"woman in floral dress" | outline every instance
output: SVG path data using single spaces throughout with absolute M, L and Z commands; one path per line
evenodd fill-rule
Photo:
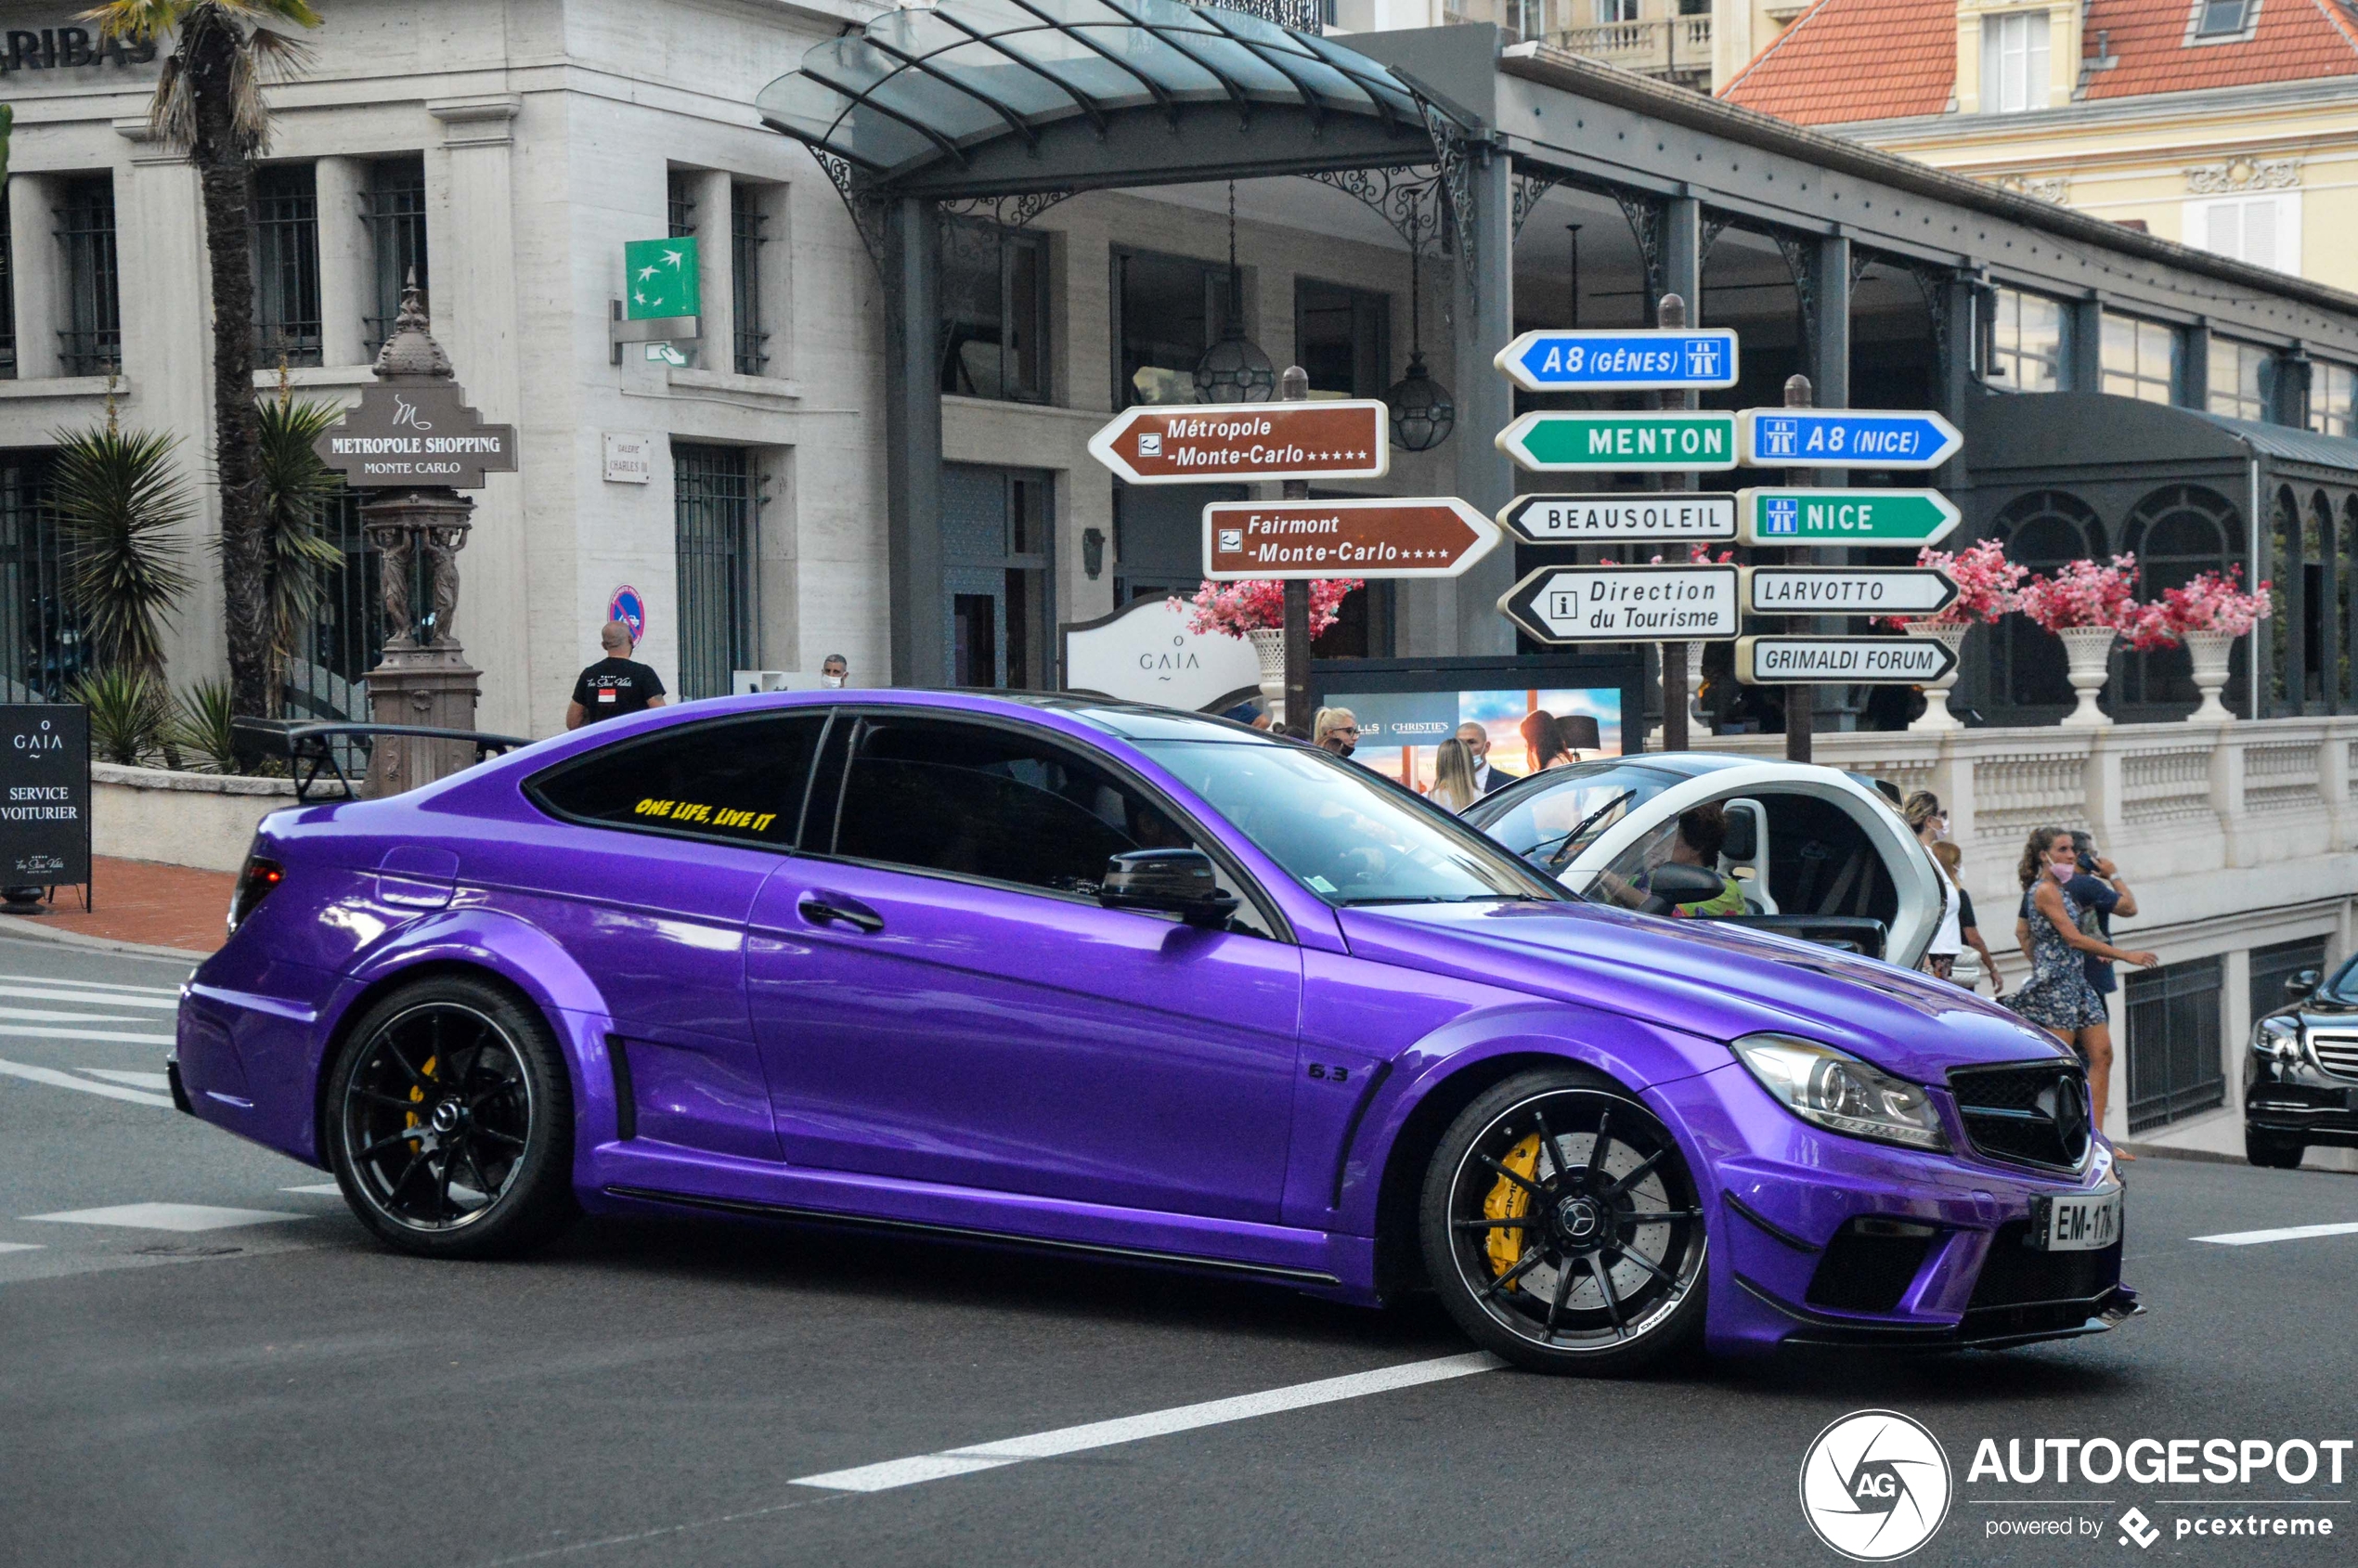
M 2032 977 L 2001 1004 L 2046 1029 L 2077 1052 L 2088 1068 L 2092 1117 L 2099 1129 L 2104 1123 L 2112 1056 L 2106 1004 L 2086 977 L 2085 952 L 2149 969 L 2159 963 L 2153 952 L 2119 949 L 2079 929 L 2079 908 L 2065 888 L 2078 869 L 2072 833 L 2060 827 L 2041 827 L 2030 834 L 2018 866 L 2018 880 L 2030 896 Z

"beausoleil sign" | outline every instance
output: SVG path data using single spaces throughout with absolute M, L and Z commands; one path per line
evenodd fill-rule
M 1540 544 L 1688 539 L 1734 539 L 1737 531 L 1735 498 L 1728 493 L 1634 492 L 1614 494 L 1561 495 L 1522 495 L 1498 512 L 1497 522 L 1525 541 Z
M 355 487 L 424 486 L 483 488 L 486 473 L 517 471 L 515 427 L 484 424 L 475 410 L 465 406 L 463 390 L 449 382 L 379 382 L 369 385 L 341 425 L 330 427 L 318 437 L 313 448 L 323 463 Z

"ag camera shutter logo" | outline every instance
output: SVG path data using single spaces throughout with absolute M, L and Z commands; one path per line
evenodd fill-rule
M 1951 1501 L 1953 1478 L 1944 1450 L 1930 1432 L 1913 1419 L 1889 1410 L 1864 1410 L 1839 1419 L 1819 1433 L 1807 1451 L 1800 1471 L 1800 1497 L 1805 1517 L 1819 1538 L 1833 1550 L 1854 1561 L 1878 1562 L 1903 1558 L 1929 1539 L 1944 1521 Z

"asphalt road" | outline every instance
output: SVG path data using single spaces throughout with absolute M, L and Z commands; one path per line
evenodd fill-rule
M 1911 1562 L 2345 1562 L 2358 1523 L 2358 1450 L 2313 1480 L 2152 1484 L 1969 1478 L 1980 1440 L 2039 1439 L 2358 1439 L 2357 1232 L 2226 1247 L 2194 1237 L 2358 1221 L 2358 1180 L 2147 1159 L 2130 1173 L 2129 1272 L 2152 1311 L 2107 1337 L 2002 1354 L 1902 1362 L 1860 1354 L 1691 1367 L 1648 1381 L 1606 1384 L 1467 1368 L 1467 1344 L 1429 1307 L 1370 1315 L 1263 1289 L 924 1242 L 697 1223 L 590 1223 L 526 1263 L 434 1265 L 375 1247 L 314 1172 L 159 1105 L 175 965 L 0 938 L 0 1562 L 32 1564 L 928 1564 L 1395 1563 L 1837 1563 L 1804 1522 L 1796 1475 L 1820 1429 L 1864 1407 L 1903 1411 L 1937 1434 L 1954 1474 L 1948 1521 Z M 1338 1398 L 1302 1384 L 1406 1367 L 1402 1386 Z M 2278 1517 L 2334 1521 L 2334 1537 L 2250 1536 Z M 2179 1522 L 2234 1515 L 2244 1536 L 2177 1538 Z M 873 1467 L 1043 1433 L 1064 1434 L 986 1455 Z M 1992 1534 L 2039 1520 L 2085 1522 L 2072 1539 Z M 2141 1549 L 2117 1522 L 2133 1506 L 2161 1533 Z

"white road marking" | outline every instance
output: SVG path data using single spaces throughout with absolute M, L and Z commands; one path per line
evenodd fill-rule
M 121 1015 L 8 1007 L 0 1007 L 0 1018 L 23 1022 L 49 1022 L 91 1023 L 106 1022 L 151 1023 L 155 1021 L 129 1014 Z
M 292 1212 L 161 1202 L 147 1202 L 23 1217 L 28 1221 L 114 1226 L 188 1233 L 207 1231 L 303 1219 L 309 1216 Z
M 2220 1234 L 2193 1238 L 2194 1241 L 2227 1246 L 2244 1246 L 2318 1237 L 2358 1234 L 2358 1223 L 2339 1223 Z
M 147 1106 L 167 1109 L 175 1108 L 168 1095 L 153 1094 L 142 1090 L 93 1082 L 63 1071 L 0 1059 L 0 1073 L 50 1085 Z
M 89 981 L 48 976 L 0 974 L 0 982 L 15 982 L 49 987 L 73 988 L 78 991 L 107 992 L 121 992 L 138 995 L 170 997 L 176 1001 L 179 993 L 177 987 L 160 987 Z
M 80 991 L 43 987 L 0 986 L 0 998 L 26 1000 L 78 1002 L 93 1005 L 106 1005 L 172 1011 L 179 1005 L 177 997 L 152 997 L 141 994 Z
M 304 1195 L 342 1196 L 342 1189 L 335 1181 L 319 1184 L 281 1187 L 281 1191 Z
M 171 1045 L 177 1042 L 174 1034 L 64 1028 L 60 1027 L 38 1028 L 0 1023 L 0 1036 L 57 1041 L 88 1041 Z
M 1476 1352 L 1337 1377 L 1243 1395 L 798 1478 L 789 1484 L 851 1492 L 875 1492 L 1034 1459 L 1056 1457 L 1495 1370 L 1507 1364 L 1489 1354 Z
M 8 1253 L 30 1251 L 45 1250 L 41 1244 L 32 1244 L 7 1242 L 0 1242 L 0 1253 Z
M 170 1080 L 167 1074 L 159 1072 L 80 1067 L 73 1069 L 81 1074 L 116 1083 L 168 1094 Z

